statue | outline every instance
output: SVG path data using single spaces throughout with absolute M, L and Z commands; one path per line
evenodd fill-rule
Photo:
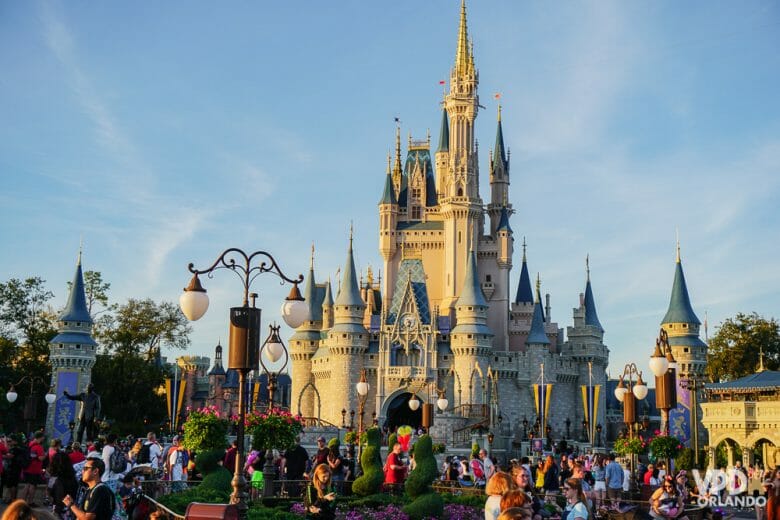
M 87 432 L 87 440 L 90 441 L 94 440 L 96 436 L 96 423 L 101 411 L 101 403 L 100 396 L 94 392 L 94 387 L 92 383 L 89 383 L 86 388 L 86 392 L 75 395 L 71 395 L 66 389 L 63 393 L 65 397 L 71 400 L 81 401 L 82 403 L 79 415 L 79 424 L 75 439 L 76 441 L 83 442 L 83 436 L 85 428 Z

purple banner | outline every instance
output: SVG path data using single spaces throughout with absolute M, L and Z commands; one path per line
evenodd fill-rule
M 57 386 L 56 391 L 57 399 L 55 403 L 53 437 L 69 442 L 72 441 L 69 427 L 69 423 L 75 420 L 77 402 L 68 399 L 62 394 L 66 390 L 72 394 L 78 394 L 78 384 L 79 376 L 78 372 L 57 372 Z
M 683 445 L 688 446 L 691 441 L 691 391 L 683 387 L 682 380 L 678 379 L 677 384 L 677 406 L 669 412 L 669 423 L 670 434 L 680 440 Z

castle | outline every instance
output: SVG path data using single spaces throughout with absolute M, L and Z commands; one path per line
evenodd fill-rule
M 486 205 L 481 197 L 478 149 L 474 129 L 480 103 L 478 92 L 479 76 L 467 27 L 465 1 L 461 6 L 455 61 L 444 100 L 438 146 L 432 153 L 430 137 L 419 142 L 410 138 L 404 162 L 401 156 L 400 128 L 396 129 L 394 160 L 390 156 L 379 207 L 379 250 L 382 258 L 384 279 L 377 283 L 370 271 L 359 282 L 350 242 L 340 287 L 335 295 L 330 282 L 316 283 L 313 258 L 304 293 L 310 314 L 289 340 L 292 363 L 291 410 L 306 417 L 315 417 L 337 425 L 343 422 L 343 411 L 358 410 L 357 383 L 364 372 L 369 388 L 365 411 L 381 425 L 420 424 L 420 409 L 413 413 L 407 404 L 414 395 L 423 403 L 435 403 L 440 395 L 449 401 L 445 414 L 460 417 L 462 426 L 503 424 L 515 431 L 524 420 L 534 425 L 537 415 L 532 384 L 551 384 L 546 423 L 555 438 L 563 435 L 565 423 L 581 424 L 585 419 L 581 385 L 605 385 L 609 350 L 603 341 L 604 332 L 597 315 L 588 268 L 579 306 L 573 310 L 573 324 L 565 331 L 551 319 L 549 294 L 543 305 L 539 278 L 533 291 L 524 242 L 517 290 L 510 287 L 510 273 L 513 266 L 515 235 L 510 224 L 513 208 L 510 199 L 510 155 L 505 147 L 499 106 L 495 145 L 488 160 L 490 199 Z M 599 396 L 595 423 L 604 421 L 603 390 Z

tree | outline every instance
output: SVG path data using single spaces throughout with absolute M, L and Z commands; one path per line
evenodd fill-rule
M 102 412 L 105 417 L 114 421 L 114 431 L 125 434 L 129 432 L 144 434 L 163 422 L 167 415 L 164 393 L 158 391 L 163 385 L 165 374 L 164 369 L 132 352 L 123 352 L 112 355 L 106 354 L 98 355 L 92 371 L 92 379 L 96 392 L 101 395 Z
M 170 302 L 157 303 L 150 299 L 131 299 L 126 303 L 115 308 L 110 316 L 106 316 L 96 334 L 105 351 L 117 354 L 131 354 L 152 360 L 163 346 L 175 349 L 184 349 L 190 344 L 189 335 L 191 327 L 177 305 Z
M 755 313 L 748 314 L 739 313 L 734 317 L 726 320 L 719 326 L 715 335 L 710 339 L 707 360 L 707 370 L 709 378 L 712 382 L 731 380 L 755 373 L 759 366 L 760 360 L 760 352 L 763 351 L 763 362 L 766 369 L 776 370 L 780 364 L 780 326 L 774 318 L 768 320 Z

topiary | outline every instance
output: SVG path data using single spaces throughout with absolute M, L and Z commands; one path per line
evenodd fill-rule
M 327 446 L 332 453 L 334 449 L 337 454 L 340 447 L 340 443 L 338 437 L 334 437 L 329 441 Z
M 219 462 L 224 458 L 224 449 L 220 449 L 218 450 L 208 450 L 197 452 L 195 455 L 195 460 L 196 470 L 204 476 L 220 468 Z
M 421 518 L 430 516 L 439 517 L 443 514 L 443 501 L 439 495 L 431 489 L 431 484 L 438 475 L 437 464 L 432 452 L 432 441 L 429 435 L 425 434 L 418 439 L 414 446 L 416 468 L 409 475 L 405 483 L 406 493 L 415 500 L 403 509 L 411 518 Z
M 197 488 L 211 489 L 219 492 L 223 492 L 229 495 L 232 491 L 232 487 L 231 482 L 234 475 L 224 467 L 218 467 L 217 469 L 206 474 L 205 474 L 201 483 Z
M 378 428 L 372 427 L 365 432 L 366 442 L 361 455 L 360 461 L 363 474 L 353 482 L 352 491 L 359 496 L 367 496 L 378 492 L 384 480 L 384 475 L 382 469 L 382 463 L 380 453 L 380 444 L 381 436 Z
M 397 435 L 394 431 L 388 435 L 387 440 L 387 445 L 390 451 L 392 448 L 397 441 Z

